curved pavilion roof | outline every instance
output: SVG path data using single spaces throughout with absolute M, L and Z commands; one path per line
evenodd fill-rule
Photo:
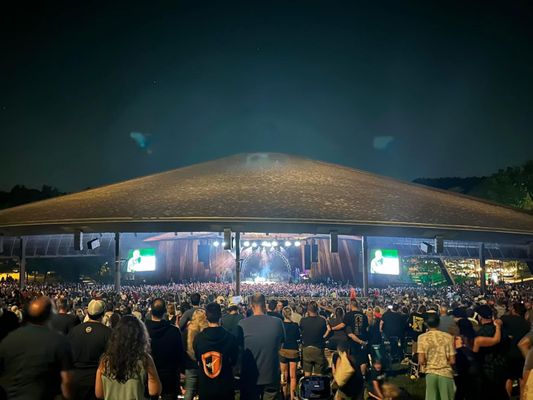
M 245 232 L 286 232 L 327 233 L 335 229 L 341 234 L 430 237 L 441 235 L 448 239 L 475 240 L 524 243 L 533 241 L 533 215 L 506 207 L 449 192 L 437 190 L 336 165 L 288 155 L 271 153 L 237 155 L 174 170 L 0 211 L 0 232 L 6 236 L 73 232 L 79 230 L 86 232 L 108 232 L 221 231 L 226 227 Z

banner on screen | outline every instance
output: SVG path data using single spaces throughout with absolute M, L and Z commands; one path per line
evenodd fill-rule
M 128 255 L 127 272 L 135 272 L 156 271 L 156 257 L 154 248 L 144 248 L 142 249 L 134 249 L 130 250 Z
M 370 269 L 370 273 L 374 274 L 399 275 L 400 271 L 400 261 L 399 257 L 398 250 L 394 249 L 373 249 L 370 254 L 371 258 Z

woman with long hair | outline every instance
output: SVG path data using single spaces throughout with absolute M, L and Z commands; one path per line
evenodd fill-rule
M 381 344 L 382 339 L 381 336 L 380 327 L 381 319 L 376 316 L 375 310 L 369 307 L 365 313 L 367 316 L 369 325 L 368 330 L 368 341 L 370 345 L 376 345 Z
M 162 388 L 154 362 L 150 354 L 150 345 L 148 333 L 144 324 L 132 315 L 123 316 L 112 333 L 108 342 L 106 351 L 102 356 L 96 375 L 95 388 L 96 397 L 107 400 L 123 399 L 140 400 L 145 399 L 145 386 L 148 385 L 148 395 L 153 396 L 158 396 Z
M 284 398 L 287 400 L 292 400 L 296 399 L 297 375 L 297 365 L 299 361 L 299 342 L 301 338 L 300 330 L 298 324 L 292 321 L 292 310 L 289 306 L 282 309 L 284 328 L 285 328 L 286 338 L 279 352 L 280 360 L 280 366 L 282 377 L 282 386 Z
M 198 333 L 202 332 L 206 328 L 208 327 L 208 323 L 205 310 L 201 309 L 196 309 L 193 314 L 191 320 L 187 326 L 182 336 L 184 343 L 184 349 L 186 350 L 185 361 L 185 400 L 192 400 L 198 393 L 198 377 L 199 373 L 198 366 L 193 347 L 194 340 Z
M 337 350 L 339 343 L 346 342 L 348 339 L 344 329 L 334 330 L 332 335 L 329 339 L 328 344 L 328 348 L 333 351 Z M 344 322 L 345 310 L 341 307 L 336 307 L 333 314 L 327 321 L 330 327 L 334 327 Z

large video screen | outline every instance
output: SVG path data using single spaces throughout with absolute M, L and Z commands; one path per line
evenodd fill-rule
M 129 251 L 128 257 L 127 268 L 127 272 L 131 272 L 133 273 L 137 272 L 154 271 L 156 270 L 156 257 L 154 248 L 143 248 L 141 249 L 133 249 Z
M 400 261 L 399 257 L 398 250 L 394 249 L 373 249 L 370 253 L 371 262 L 370 263 L 370 272 L 373 274 L 396 275 L 400 275 Z

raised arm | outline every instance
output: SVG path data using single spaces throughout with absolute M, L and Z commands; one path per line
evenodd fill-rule
M 501 341 L 501 329 L 502 321 L 498 319 L 493 322 L 496 328 L 494 336 L 490 337 L 485 337 L 479 336 L 475 338 L 474 343 L 473 350 L 475 353 L 479 352 L 479 349 L 483 347 L 489 347 L 493 346 L 497 344 Z

